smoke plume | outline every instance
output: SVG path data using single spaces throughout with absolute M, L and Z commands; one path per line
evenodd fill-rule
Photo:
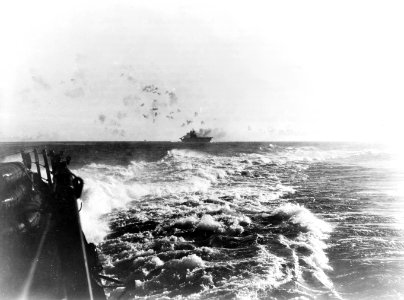
M 222 130 L 218 128 L 210 129 L 205 129 L 201 128 L 197 133 L 198 136 L 204 137 L 211 136 L 217 139 L 225 137 L 226 133 Z

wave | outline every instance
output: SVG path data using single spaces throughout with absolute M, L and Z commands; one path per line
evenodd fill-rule
M 72 171 L 85 179 L 85 186 L 82 198 L 83 206 L 81 213 L 84 233 L 92 242 L 100 242 L 108 234 L 109 228 L 103 216 L 117 209 L 125 209 L 129 203 L 140 201 L 147 197 L 160 198 L 165 198 L 173 195 L 177 197 L 182 194 L 191 193 L 206 193 L 211 185 L 226 177 L 225 171 L 196 162 L 182 159 L 183 157 L 188 158 L 203 157 L 203 155 L 192 151 L 176 151 L 172 150 L 161 160 L 157 162 L 137 162 L 133 161 L 127 166 L 121 166 L 92 163 Z
M 86 179 L 81 213 L 84 231 L 89 240 L 99 243 L 104 267 L 107 273 L 124 281 L 126 288 L 112 292 L 118 296 L 123 292 L 128 297 L 145 297 L 152 294 L 157 298 L 193 295 L 194 299 L 239 298 L 260 298 L 271 297 L 275 288 L 284 295 L 323 295 L 328 291 L 337 297 L 337 293 L 326 273 L 331 269 L 325 252 L 327 238 L 332 229 L 330 225 L 318 218 L 304 206 L 287 203 L 286 195 L 294 193 L 296 188 L 290 180 L 304 180 L 304 173 L 297 163 L 274 157 L 269 154 L 243 154 L 235 156 L 218 156 L 191 150 L 172 149 L 160 160 L 151 162 L 133 161 L 126 166 L 91 163 L 73 171 Z
M 181 157 L 194 158 L 204 158 L 208 156 L 208 154 L 202 152 L 186 149 L 172 149 L 167 152 L 167 154 L 163 160 L 169 158 L 177 158 Z
M 107 266 L 107 273 L 119 276 L 125 283 L 126 289 L 114 292 L 118 298 L 124 292 L 126 297 L 147 297 L 151 295 L 156 298 L 167 297 L 186 297 L 192 295 L 192 299 L 245 298 L 265 298 L 272 297 L 275 290 L 279 290 L 285 298 L 294 295 L 324 295 L 324 289 L 337 295 L 332 283 L 326 275 L 326 271 L 331 270 L 325 252 L 326 246 L 325 241 L 332 229 L 330 225 L 314 216 L 308 209 L 298 205 L 285 204 L 278 206 L 269 213 L 248 216 L 236 207 L 230 207 L 226 201 L 204 201 L 202 196 L 192 202 L 187 201 L 177 202 L 175 207 L 166 207 L 167 202 L 163 202 L 158 205 L 150 203 L 139 209 L 123 215 L 118 213 L 115 220 L 122 230 L 116 231 L 100 246 Z M 314 281 L 321 286 L 316 290 L 311 287 Z M 295 290 L 297 281 L 299 288 Z
M 269 146 L 265 147 L 261 147 L 259 152 L 252 154 L 252 156 L 258 157 L 262 157 L 265 159 L 269 159 L 277 163 L 288 163 L 292 162 L 301 163 L 307 163 L 339 160 L 344 159 L 367 159 L 365 160 L 385 158 L 390 156 L 394 153 L 389 149 L 380 145 L 367 146 L 365 147 L 360 144 L 341 144 L 337 147 L 333 146 L 333 144 L 320 144 L 322 145 L 304 146 L 299 145 L 297 146 L 286 146 L 276 145 L 272 147 Z
M 328 238 L 333 229 L 331 225 L 315 216 L 311 211 L 304 207 L 296 204 L 287 203 L 277 208 L 268 216 L 272 221 L 272 223 L 278 226 L 283 226 L 287 225 L 286 229 L 279 236 L 279 241 L 289 249 L 293 258 L 293 263 L 294 275 L 297 281 L 301 283 L 301 287 L 305 289 L 311 289 L 307 285 L 319 284 L 319 286 L 328 289 L 335 298 L 342 299 L 336 290 L 330 278 L 326 275 L 325 271 L 331 271 L 332 267 L 329 264 L 329 260 L 325 252 L 327 245 L 325 242 Z

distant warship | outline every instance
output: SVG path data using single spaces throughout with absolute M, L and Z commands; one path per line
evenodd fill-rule
M 179 139 L 183 142 L 192 143 L 208 143 L 211 141 L 212 137 L 203 136 L 203 137 L 196 135 L 198 134 L 194 131 L 196 130 L 192 130 L 182 137 Z

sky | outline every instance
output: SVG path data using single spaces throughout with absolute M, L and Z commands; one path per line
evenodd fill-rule
M 191 129 L 213 136 L 215 141 L 368 141 L 381 142 L 401 139 L 403 126 L 404 74 L 404 5 L 397 1 L 227 1 L 153 0 L 143 1 L 125 0 L 70 1 L 9 1 L 0 3 L 0 141 L 116 141 L 160 140 L 175 141 Z

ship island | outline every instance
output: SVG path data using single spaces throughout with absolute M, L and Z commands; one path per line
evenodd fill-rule
M 195 130 L 192 130 L 182 137 L 179 139 L 183 142 L 190 143 L 210 143 L 213 137 L 205 136 L 198 136 L 198 135 Z

